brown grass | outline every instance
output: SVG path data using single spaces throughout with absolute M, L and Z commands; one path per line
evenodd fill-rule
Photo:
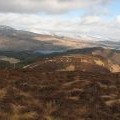
M 48 72 L 40 73 L 40 71 L 32 70 L 9 70 L 9 76 L 7 76 L 8 71 L 2 71 L 1 69 L 0 74 L 0 120 L 120 120 L 120 104 L 118 101 L 120 98 L 120 74 L 116 74 L 108 73 L 105 74 L 85 72 L 75 71 L 66 71 Z

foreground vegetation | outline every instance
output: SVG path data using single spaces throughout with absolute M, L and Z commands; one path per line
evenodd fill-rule
M 0 120 L 120 120 L 120 74 L 104 73 L 103 74 L 86 72 L 74 71 L 70 72 L 66 71 L 49 72 L 45 71 L 41 72 L 37 70 L 0 70 Z

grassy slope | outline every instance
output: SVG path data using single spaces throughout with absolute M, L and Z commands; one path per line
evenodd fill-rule
M 110 74 L 112 73 L 105 74 L 101 74 L 75 71 L 73 72 L 43 72 L 31 70 L 32 71 L 24 70 L 13 70 L 9 71 L 0 71 L 0 119 L 3 120 L 108 120 L 106 119 L 113 120 L 119 120 L 120 118 L 120 74 Z

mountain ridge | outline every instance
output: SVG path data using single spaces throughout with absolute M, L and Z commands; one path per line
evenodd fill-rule
M 71 35 L 67 36 L 56 34 L 48 34 L 50 35 L 44 34 L 40 34 L 29 32 L 30 31 L 17 30 L 11 27 L 7 26 L 1 26 L 0 29 L 0 50 L 33 50 L 31 49 L 36 50 L 46 51 L 50 50 L 52 51 L 57 50 L 55 51 L 62 50 L 75 49 L 79 48 L 96 47 L 102 47 L 114 49 L 119 49 L 120 47 L 120 43 L 118 42 L 114 42 L 114 45 L 112 41 L 94 41 L 94 39 L 88 40 L 90 39 L 78 39 L 70 37 L 70 36 Z

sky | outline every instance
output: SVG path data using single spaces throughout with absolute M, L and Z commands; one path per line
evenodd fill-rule
M 13 27 L 17 29 L 20 29 L 34 32 L 39 33 L 48 31 L 49 32 L 57 32 L 70 33 L 72 34 L 77 33 L 91 35 L 98 36 L 102 36 L 106 38 L 108 38 L 114 41 L 120 41 L 120 0 L 0 0 L 0 25 L 5 25 Z

